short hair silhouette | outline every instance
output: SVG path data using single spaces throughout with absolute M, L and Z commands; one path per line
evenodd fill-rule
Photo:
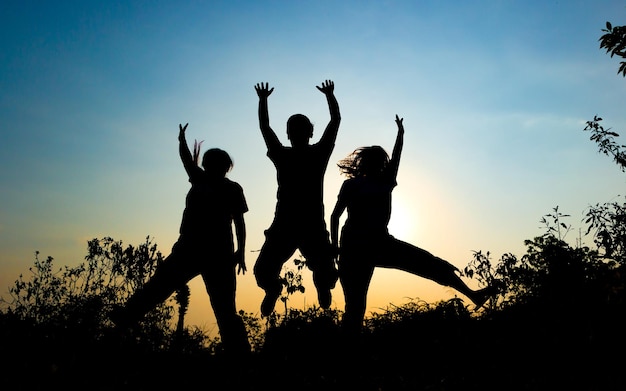
M 202 161 L 202 166 L 206 171 L 221 175 L 224 175 L 231 170 L 233 166 L 233 162 L 229 154 L 225 151 L 221 149 L 217 148 L 211 148 L 204 153 Z
M 204 153 L 202 160 L 202 169 L 198 164 L 201 141 L 194 144 L 193 155 L 188 146 L 185 133 L 188 125 L 179 127 L 179 154 L 191 185 L 186 197 L 182 220 L 179 229 L 179 237 L 169 254 L 143 286 L 136 290 L 123 306 L 115 308 L 110 315 L 111 320 L 122 329 L 131 327 L 152 308 L 165 300 L 199 274 L 203 279 L 218 326 L 224 352 L 230 355 L 248 355 L 251 350 L 245 325 L 236 308 L 236 275 L 247 270 L 245 263 L 245 247 L 246 231 L 244 215 L 249 209 L 241 186 L 225 176 L 233 165 L 233 161 L 227 152 L 218 148 L 211 148 Z
M 313 133 L 313 126 L 308 117 L 302 114 L 295 114 L 290 116 L 287 122 L 287 135 L 291 142 L 299 145 L 304 144 L 312 137 Z
M 329 308 L 332 298 L 331 290 L 335 287 L 338 276 L 331 244 L 324 216 L 323 189 L 324 177 L 330 156 L 334 148 L 341 118 L 338 104 L 334 94 L 334 83 L 330 80 L 326 80 L 317 88 L 326 98 L 331 118 L 317 143 L 310 143 L 313 133 L 313 126 L 308 117 L 302 114 L 291 115 L 287 120 L 286 129 L 291 146 L 283 145 L 270 125 L 268 110 L 268 98 L 275 89 L 266 83 L 255 84 L 255 89 L 259 98 L 258 112 L 260 129 L 267 148 L 267 155 L 276 168 L 277 190 L 274 218 L 270 226 L 265 232 L 265 240 L 255 263 L 254 272 L 257 283 L 266 293 L 261 305 L 261 314 L 266 317 L 272 313 L 283 288 L 280 276 L 281 269 L 297 249 L 306 260 L 306 266 L 312 271 L 314 284 L 317 290 L 320 307 L 325 309 Z

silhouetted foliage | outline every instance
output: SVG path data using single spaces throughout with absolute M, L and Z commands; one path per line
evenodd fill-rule
M 586 233 L 588 234 L 592 233 L 594 238 L 594 242 L 600 252 L 600 256 L 608 262 L 616 263 L 619 266 L 626 267 L 626 202 L 621 202 L 615 201 L 602 204 L 596 204 L 588 208 L 585 222 L 588 226 Z
M 554 208 L 554 213 L 546 215 L 540 221 L 546 225 L 546 233 L 531 240 L 525 240 L 526 254 L 519 258 L 512 254 L 504 254 L 496 265 L 492 266 L 489 253 L 475 252 L 474 258 L 464 270 L 465 274 L 490 283 L 498 287 L 498 299 L 492 301 L 489 308 L 492 312 L 497 309 L 531 304 L 553 312 L 553 315 L 565 310 L 572 311 L 583 308 L 604 308 L 623 305 L 623 291 L 626 281 L 622 276 L 624 267 L 623 243 L 626 237 L 624 205 L 614 204 L 606 204 L 591 208 L 585 221 L 588 225 L 587 233 L 593 233 L 593 239 L 598 249 L 592 249 L 587 246 L 578 245 L 573 247 L 564 240 L 564 235 L 572 228 L 561 220 L 569 216 L 559 212 L 558 207 Z M 616 307 L 612 310 L 624 309 Z
M 622 172 L 626 171 L 626 156 L 625 145 L 620 145 L 616 143 L 615 138 L 620 136 L 617 132 L 612 132 L 610 128 L 605 130 L 603 126 L 600 125 L 601 118 L 595 115 L 593 121 L 587 121 L 584 131 L 589 131 L 592 133 L 589 140 L 595 141 L 599 148 L 599 152 L 612 157 L 614 161 L 620 168 Z
M 320 353 L 332 348 L 337 341 L 338 326 L 341 318 L 341 311 L 332 309 L 325 310 L 318 307 L 311 307 L 305 310 L 292 309 L 282 317 L 268 325 L 265 334 L 265 341 L 262 352 L 273 355 L 292 356 L 296 359 L 302 355 L 315 352 Z
M 136 247 L 132 245 L 124 246 L 122 242 L 108 237 L 100 239 L 93 239 L 88 242 L 88 253 L 84 262 L 74 267 L 63 267 L 55 270 L 52 256 L 42 261 L 36 251 L 34 265 L 29 269 L 30 279 L 20 275 L 14 286 L 9 288 L 9 299 L 2 298 L 1 301 L 5 314 L 13 319 L 25 322 L 60 341 L 66 338 L 75 338 L 79 335 L 93 341 L 101 341 L 110 336 L 112 325 L 108 318 L 108 314 L 113 307 L 124 302 L 128 296 L 147 281 L 163 258 L 156 246 L 148 236 L 145 242 Z M 170 325 L 175 310 L 171 303 L 167 301 L 148 313 L 133 336 L 141 345 L 150 350 L 166 349 L 172 345 L 173 332 Z M 197 331 L 192 329 L 179 332 L 179 340 L 176 345 L 180 347 L 182 342 L 204 344 L 206 337 L 199 338 Z
M 289 311 L 288 306 L 288 301 L 291 295 L 297 292 L 304 293 L 305 291 L 305 287 L 302 283 L 302 271 L 306 265 L 306 261 L 302 259 L 297 258 L 293 260 L 296 267 L 295 271 L 288 268 L 283 268 L 283 274 L 278 278 L 283 286 L 283 294 L 281 294 L 280 299 L 284 304 L 286 315 Z
M 622 172 L 626 171 L 626 151 L 623 150 L 626 146 L 617 144 L 615 139 L 619 134 L 603 127 L 600 123 L 603 119 L 599 116 L 595 115 L 592 121 L 587 121 L 584 131 L 591 131 L 590 140 L 594 141 L 599 147 L 599 152 L 609 156 L 613 157 L 614 161 L 620 168 Z M 619 26 L 613 27 L 611 23 L 607 21 L 606 28 L 601 30 L 606 33 L 600 37 L 600 48 L 604 48 L 612 57 L 615 55 L 626 59 L 626 26 Z M 621 61 L 618 73 L 622 73 L 626 78 L 626 61 Z
M 600 39 L 600 48 L 606 49 L 606 53 L 610 53 L 611 57 L 615 55 L 626 59 L 626 26 L 613 26 L 610 22 L 606 21 L 606 29 L 601 30 L 607 34 L 602 35 Z M 621 61 L 617 74 L 621 73 L 626 78 L 626 61 Z
M 155 246 L 148 241 L 136 248 L 108 239 L 90 241 L 88 264 L 54 271 L 52 258 L 35 262 L 30 280 L 20 277 L 0 316 L 0 328 L 6 337 L 1 347 L 10 361 L 5 367 L 17 374 L 30 376 L 35 389 L 58 386 L 67 389 L 137 389 L 194 386 L 202 373 L 205 384 L 226 384 L 237 390 L 337 389 L 384 390 L 496 388 L 501 389 L 552 389 L 558 386 L 580 386 L 587 389 L 622 389 L 626 382 L 619 374 L 623 360 L 609 358 L 612 352 L 626 347 L 616 331 L 625 325 L 620 315 L 625 311 L 624 280 L 619 273 L 623 264 L 623 240 L 597 240 L 601 252 L 581 246 L 571 247 L 562 238 L 570 229 L 562 220 L 569 217 L 557 209 L 542 217 L 547 233 L 526 242 L 527 252 L 521 258 L 506 253 L 494 264 L 488 252 L 476 251 L 464 273 L 498 287 L 496 296 L 482 312 L 472 312 L 460 297 L 432 304 L 416 299 L 367 315 L 362 335 L 356 346 L 344 338 L 340 328 L 343 311 L 316 307 L 301 310 L 292 308 L 282 316 L 276 315 L 273 323 L 241 311 L 253 350 L 251 358 L 234 365 L 223 354 L 219 336 L 210 339 L 201 329 L 186 329 L 181 339 L 170 327 L 174 307 L 165 305 L 142 322 L 142 327 L 129 336 L 118 335 L 106 319 L 106 307 L 123 299 L 149 277 L 139 270 L 154 270 L 150 265 L 160 259 Z M 591 235 L 623 239 L 623 209 L 594 208 Z M 469 354 L 477 356 L 474 360 L 451 359 Z M 99 286 L 85 289 L 85 281 Z M 137 260 L 145 266 L 129 265 Z
M 41 324 L 51 323 L 78 324 L 88 321 L 100 325 L 105 322 L 107 313 L 111 306 L 122 302 L 128 294 L 142 285 L 151 274 L 162 257 L 147 237 L 146 242 L 137 247 L 130 245 L 124 248 L 121 241 L 117 242 L 108 237 L 102 239 L 94 239 L 88 242 L 88 254 L 84 262 L 75 267 L 64 267 L 54 271 L 53 258 L 49 257 L 43 261 L 39 259 L 39 252 L 36 252 L 34 266 L 29 269 L 31 276 L 27 279 L 20 275 L 14 286 L 9 289 L 10 301 L 4 301 L 8 306 L 8 310 L 20 318 L 29 319 Z M 164 308 L 163 317 L 168 317 Z

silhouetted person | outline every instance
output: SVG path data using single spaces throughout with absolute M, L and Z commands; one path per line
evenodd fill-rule
M 331 215 L 331 239 L 334 246 L 339 249 L 338 269 L 345 300 L 345 309 L 341 326 L 350 333 L 357 333 L 361 328 L 365 313 L 368 289 L 375 267 L 396 268 L 432 280 L 440 284 L 454 288 L 471 299 L 477 307 L 482 306 L 488 297 L 485 289 L 476 291 L 469 288 L 456 273 L 458 269 L 453 265 L 420 248 L 394 238 L 388 231 L 388 224 L 391 216 L 392 192 L 397 184 L 396 180 L 403 143 L 404 130 L 403 121 L 396 115 L 398 131 L 391 159 L 381 146 L 360 147 L 338 163 L 341 172 L 349 178 L 342 184 L 335 207 Z M 339 247 L 339 220 L 346 208 L 348 215 L 341 232 L 341 241 Z
M 225 351 L 237 354 L 250 352 L 250 347 L 245 326 L 236 309 L 236 267 L 237 274 L 246 272 L 245 251 L 246 230 L 244 214 L 248 209 L 242 186 L 226 177 L 234 164 L 227 152 L 217 148 L 208 149 L 202 157 L 202 169 L 198 165 L 199 146 L 194 149 L 194 158 L 187 145 L 185 133 L 188 124 L 179 126 L 179 150 L 183 165 L 189 177 L 191 187 L 186 197 L 186 203 L 179 231 L 180 235 L 170 254 L 157 269 L 149 281 L 131 296 L 124 307 L 112 313 L 111 318 L 119 326 L 128 326 L 140 319 L 147 312 L 166 299 L 179 288 L 198 275 L 202 276 L 214 312 Z M 237 247 L 236 252 L 233 234 L 233 223 L 235 228 Z
M 323 200 L 323 189 L 324 175 L 335 144 L 341 118 L 337 101 L 334 95 L 334 82 L 327 80 L 317 89 L 326 95 L 330 113 L 330 120 L 318 143 L 310 144 L 310 140 L 313 135 L 313 126 L 307 117 L 301 114 L 292 115 L 287 122 L 287 135 L 292 147 L 283 146 L 269 124 L 268 105 L 267 101 L 274 88 L 269 89 L 268 83 L 256 84 L 255 89 L 259 98 L 258 114 L 261 132 L 267 147 L 267 155 L 276 168 L 278 188 L 274 219 L 270 227 L 265 232 L 266 238 L 254 267 L 254 272 L 258 286 L 266 291 L 261 307 L 261 316 L 267 316 L 274 311 L 275 304 L 282 291 L 280 272 L 284 263 L 299 249 L 312 273 L 320 307 L 327 309 L 331 303 L 331 291 L 334 287 L 338 278 L 333 253 L 325 220 Z

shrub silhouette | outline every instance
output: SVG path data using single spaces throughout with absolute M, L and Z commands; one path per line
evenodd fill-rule
M 2 298 L 3 312 L 5 316 L 34 325 L 52 334 L 66 334 L 81 335 L 94 341 L 103 340 L 113 327 L 108 318 L 108 313 L 116 305 L 123 303 L 130 294 L 143 285 L 147 281 L 163 258 L 156 246 L 148 236 L 145 242 L 136 247 L 132 245 L 123 246 L 122 241 L 116 241 L 109 237 L 93 239 L 88 242 L 88 253 L 84 262 L 74 267 L 65 266 L 56 270 L 52 256 L 42 261 L 36 251 L 34 265 L 29 270 L 31 274 L 30 280 L 21 275 L 9 290 L 10 300 Z M 171 301 L 160 305 L 146 316 L 135 336 L 147 348 L 153 350 L 168 346 L 172 341 L 173 332 L 170 328 L 170 321 L 175 311 Z M 197 333 L 190 332 L 188 336 L 196 335 L 197 343 Z
M 21 276 L 10 290 L 11 299 L 3 302 L 0 324 L 4 335 L 11 335 L 11 343 L 4 343 L 3 351 L 13 359 L 6 368 L 21 375 L 39 373 L 41 385 L 90 384 L 105 371 L 116 374 L 102 383 L 111 388 L 137 389 L 153 386 L 191 386 L 195 380 L 192 376 L 166 380 L 158 374 L 166 370 L 182 374 L 194 369 L 216 381 L 236 381 L 236 389 L 287 389 L 288 384 L 306 389 L 337 389 L 348 386 L 363 389 L 456 389 L 497 385 L 505 390 L 523 386 L 532 389 L 546 389 L 555 384 L 602 384 L 597 389 L 619 389 L 626 384 L 618 375 L 622 361 L 609 359 L 611 350 L 626 348 L 621 340 L 609 332 L 625 326 L 621 316 L 624 312 L 623 248 L 600 238 L 607 235 L 619 239 L 623 225 L 620 213 L 610 207 L 594 208 L 595 218 L 587 221 L 596 235 L 597 251 L 583 246 L 571 247 L 560 237 L 569 232 L 557 207 L 541 221 L 547 222 L 546 234 L 526 241 L 527 251 L 521 258 L 507 253 L 493 264 L 488 252 L 477 251 L 463 273 L 499 287 L 491 304 L 478 313 L 470 311 L 462 299 L 456 298 L 431 304 L 417 299 L 400 306 L 392 304 L 382 311 L 367 315 L 359 347 L 346 346 L 340 330 L 342 310 L 313 307 L 302 310 L 291 308 L 272 323 L 241 311 L 253 349 L 253 355 L 247 365 L 228 365 L 222 358 L 220 336 L 210 339 L 202 330 L 185 328 L 182 336 L 171 326 L 175 309 L 171 300 L 149 314 L 129 341 L 115 334 L 105 314 L 111 306 L 119 303 L 146 280 L 162 258 L 149 238 L 139 246 L 125 246 L 110 238 L 90 240 L 85 263 L 73 268 L 66 267 L 55 270 L 51 256 L 41 262 L 37 253 L 30 280 Z M 584 374 L 584 379 L 569 380 L 551 364 L 557 361 Z M 451 356 L 459 357 L 472 350 L 491 359 L 450 360 Z M 485 364 L 492 375 L 487 378 L 473 377 L 471 373 L 485 371 Z M 521 359 L 523 351 L 532 351 L 535 358 L 530 361 Z M 355 364 L 354 370 L 346 368 L 346 359 Z M 503 354 L 509 358 L 502 361 L 492 357 Z M 282 376 L 279 382 L 274 375 L 280 368 Z

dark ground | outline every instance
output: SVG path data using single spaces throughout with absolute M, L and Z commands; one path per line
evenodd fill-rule
M 221 354 L 169 352 L 148 352 L 127 341 L 121 342 L 114 334 L 100 341 L 83 343 L 79 337 L 70 342 L 40 335 L 28 335 L 22 330 L 11 328 L 2 333 L 3 390 L 150 390 L 199 388 L 214 390 L 366 390 L 626 390 L 626 345 L 624 321 L 619 318 L 599 319 L 571 316 L 566 319 L 517 313 L 500 315 L 498 319 L 404 322 L 394 323 L 363 337 L 358 342 L 350 343 L 333 326 L 304 328 L 288 332 L 267 333 L 263 350 L 244 358 L 227 357 Z

